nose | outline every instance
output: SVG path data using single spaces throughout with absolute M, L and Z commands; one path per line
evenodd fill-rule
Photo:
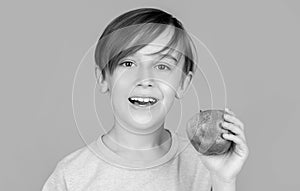
M 148 70 L 146 69 L 148 68 L 145 68 L 140 70 L 138 75 L 139 77 L 137 86 L 152 87 L 153 87 L 154 83 L 153 77 L 152 76 Z
M 143 80 L 138 82 L 138 86 L 149 87 L 153 87 L 153 83 L 154 84 L 152 79 L 147 78 L 149 79 L 145 79 Z

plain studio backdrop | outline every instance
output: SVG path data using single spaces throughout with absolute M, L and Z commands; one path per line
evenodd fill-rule
M 298 1 L 261 0 L 245 1 L 190 1 L 152 0 L 104 1 L 1 1 L 0 10 L 1 30 L 1 73 L 0 77 L 1 89 L 0 178 L 0 190 L 41 190 L 42 186 L 54 169 L 58 161 L 67 155 L 91 142 L 103 128 L 98 125 L 99 121 L 107 130 L 112 123 L 112 114 L 108 105 L 101 105 L 107 97 L 100 95 L 99 91 L 93 92 L 94 80 L 93 71 L 83 66 L 78 74 L 78 83 L 74 87 L 74 77 L 81 61 L 91 46 L 95 43 L 107 24 L 115 17 L 131 9 L 142 7 L 157 7 L 171 13 L 183 23 L 186 29 L 204 43 L 214 56 L 221 70 L 226 86 L 226 104 L 244 122 L 250 155 L 238 177 L 237 190 L 245 191 L 260 190 L 279 191 L 283 190 L 296 191 L 300 188 L 299 175 L 299 131 L 300 101 L 299 78 L 300 9 Z M 211 105 L 205 90 L 197 93 L 201 108 L 205 109 Z M 197 110 L 188 110 L 189 99 L 182 99 L 183 110 L 190 116 Z M 176 102 L 172 116 L 180 115 L 180 104 Z M 224 100 L 223 90 L 214 94 L 216 100 Z M 180 123 L 179 129 L 183 133 L 186 117 Z M 73 86 L 76 101 L 72 108 L 72 96 Z M 95 95 L 96 110 L 90 109 Z M 205 88 L 206 81 L 194 80 Z M 95 117 L 95 111 L 99 113 L 100 120 Z M 214 103 L 221 105 L 223 101 Z M 73 116 L 73 108 L 77 109 Z M 83 62 L 88 62 L 88 56 Z

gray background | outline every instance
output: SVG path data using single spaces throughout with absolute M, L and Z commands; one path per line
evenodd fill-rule
M 170 1 L 147 0 L 111 1 L 5 1 L 1 1 L 0 11 L 1 29 L 1 73 L 0 77 L 1 89 L 1 122 L 0 145 L 1 149 L 0 176 L 0 190 L 39 190 L 55 167 L 58 161 L 68 154 L 82 147 L 86 144 L 76 127 L 72 110 L 72 88 L 74 75 L 77 67 L 88 48 L 94 43 L 104 28 L 113 18 L 130 9 L 148 6 L 158 7 L 169 12 L 182 21 L 186 29 L 198 37 L 208 46 L 220 65 L 226 84 L 228 106 L 238 115 L 245 125 L 250 154 L 248 159 L 238 178 L 238 190 L 250 191 L 255 190 L 298 190 L 300 185 L 299 180 L 299 118 L 300 114 L 299 87 L 296 82 L 300 80 L 299 74 L 300 12 L 299 1 L 262 0 L 244 1 Z M 94 130 L 83 132 L 89 138 L 83 138 L 89 142 L 95 135 Z M 111 124 L 110 117 L 103 121 L 104 125 Z M 92 112 L 82 116 L 95 116 Z M 89 125 L 89 118 L 87 117 L 85 123 Z M 99 113 L 103 112 L 100 105 Z M 87 101 L 93 97 L 86 97 Z

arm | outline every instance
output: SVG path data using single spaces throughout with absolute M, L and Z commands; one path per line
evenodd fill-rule
M 45 183 L 42 189 L 42 191 L 67 191 L 68 189 L 67 190 L 66 182 L 64 176 L 63 168 L 59 163 L 56 167 L 52 174 L 49 177 Z
M 232 150 L 222 155 L 213 155 L 211 156 L 199 155 L 201 158 L 204 164 L 208 169 L 210 171 L 212 183 L 212 189 L 215 191 L 236 191 L 236 178 L 248 156 L 249 152 L 246 142 L 244 131 L 244 126 L 242 122 L 235 116 L 235 114 L 227 109 L 227 112 L 231 114 L 223 117 L 226 121 L 225 125 L 222 124 L 223 128 L 231 131 L 233 133 L 227 134 L 223 134 L 223 138 L 234 142 L 234 146 Z

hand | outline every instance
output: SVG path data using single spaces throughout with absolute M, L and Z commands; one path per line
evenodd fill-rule
M 222 134 L 223 138 L 234 142 L 233 149 L 226 153 L 222 155 L 217 155 L 207 156 L 200 154 L 202 161 L 211 173 L 213 178 L 215 178 L 219 181 L 223 182 L 227 182 L 229 183 L 235 181 L 237 175 L 240 171 L 245 161 L 248 156 L 249 152 L 248 148 L 246 144 L 246 139 L 244 133 L 244 125 L 235 115 L 235 114 L 226 108 L 225 111 L 230 114 L 224 115 L 225 123 L 221 124 L 223 128 L 231 131 L 234 134 Z

